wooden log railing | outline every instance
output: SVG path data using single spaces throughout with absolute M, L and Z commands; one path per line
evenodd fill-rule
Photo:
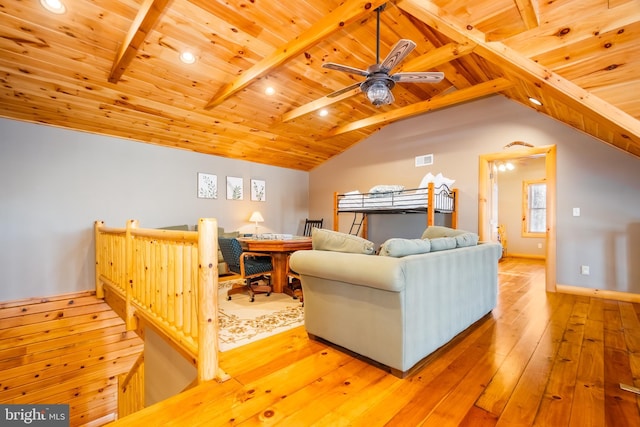
M 118 378 L 118 417 L 119 419 L 136 412 L 144 408 L 144 354 L 141 354 L 132 367 L 129 373 L 121 374 Z
M 102 221 L 95 221 L 96 267 L 95 275 L 97 296 L 104 299 L 125 321 L 128 330 L 135 330 L 144 337 L 144 327 L 150 327 L 197 367 L 197 382 L 215 379 L 224 380 L 229 377 L 218 367 L 218 302 L 217 221 L 213 219 L 199 219 L 197 231 L 182 231 L 139 228 L 136 220 L 128 221 L 125 228 L 106 227 Z

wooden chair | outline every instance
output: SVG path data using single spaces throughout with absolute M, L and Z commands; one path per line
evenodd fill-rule
M 309 237 L 311 236 L 312 230 L 314 228 L 322 228 L 323 224 L 323 220 L 322 218 L 318 220 L 314 220 L 306 219 L 305 222 L 304 228 L 303 235 Z
M 254 301 L 256 293 L 266 293 L 268 297 L 272 291 L 271 280 L 271 275 L 273 271 L 273 263 L 272 256 L 267 253 L 263 253 L 243 251 L 242 247 L 238 239 L 222 237 L 218 239 L 219 247 L 228 266 L 231 271 L 240 275 L 245 282 L 241 285 L 233 285 L 231 289 L 227 292 L 227 299 L 231 301 L 231 295 L 241 293 L 248 293 L 251 302 Z

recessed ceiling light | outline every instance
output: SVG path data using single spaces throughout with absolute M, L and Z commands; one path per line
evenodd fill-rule
M 58 14 L 63 14 L 67 11 L 63 3 L 59 0 L 40 0 L 40 2 L 45 9 L 53 13 Z
M 542 102 L 535 98 L 531 97 L 528 98 L 530 102 L 538 106 L 542 106 L 543 105 Z
M 322 109 L 319 111 L 319 115 L 322 117 L 324 117 L 328 115 L 328 110 L 324 109 Z
M 270 96 L 274 94 L 275 94 L 275 89 L 272 87 L 270 86 L 265 89 L 265 94 Z
M 195 55 L 189 51 L 185 51 L 180 54 L 180 60 L 184 63 L 188 64 L 192 64 L 195 63 L 196 59 Z

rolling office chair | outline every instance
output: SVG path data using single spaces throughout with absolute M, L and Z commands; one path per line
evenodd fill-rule
M 233 294 L 244 293 L 248 293 L 251 302 L 254 301 L 256 293 L 266 293 L 268 297 L 272 291 L 271 280 L 271 274 L 273 271 L 273 264 L 271 254 L 243 251 L 239 239 L 219 237 L 218 243 L 224 259 L 228 266 L 229 270 L 240 275 L 245 282 L 243 285 L 233 285 L 231 289 L 227 292 L 227 299 L 230 300 Z

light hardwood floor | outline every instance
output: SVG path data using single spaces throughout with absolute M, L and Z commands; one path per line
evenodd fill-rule
M 640 386 L 640 305 L 580 296 L 544 293 L 542 261 L 510 259 L 500 263 L 499 306 L 488 316 L 432 356 L 407 379 L 402 380 L 334 348 L 308 339 L 303 327 L 221 354 L 221 367 L 232 377 L 228 382 L 204 384 L 117 422 L 117 426 L 162 425 L 197 426 L 237 425 L 332 426 L 428 425 L 449 426 L 640 426 L 639 397 L 620 388 L 620 383 Z M 115 414 L 115 374 L 126 372 L 142 349 L 140 340 L 125 331 L 121 320 L 102 302 L 89 294 L 0 304 L 0 403 L 71 403 L 71 425 L 98 425 Z
M 69 404 L 71 426 L 99 425 L 117 418 L 117 376 L 127 373 L 143 351 L 143 341 L 132 332 L 127 332 L 123 321 L 104 301 L 97 299 L 93 293 L 87 293 L 0 303 L 0 404 Z
M 640 386 L 640 305 L 588 297 L 544 293 L 543 262 L 509 259 L 500 263 L 500 283 L 499 304 L 491 314 L 431 356 L 421 368 L 405 379 L 399 379 L 373 366 L 322 343 L 309 341 L 303 327 L 221 354 L 221 366 L 232 378 L 224 383 L 206 383 L 117 422 L 116 426 L 162 425 L 197 426 L 239 425 L 328 426 L 481 426 L 640 426 L 639 400 L 636 395 L 620 388 L 620 383 Z

